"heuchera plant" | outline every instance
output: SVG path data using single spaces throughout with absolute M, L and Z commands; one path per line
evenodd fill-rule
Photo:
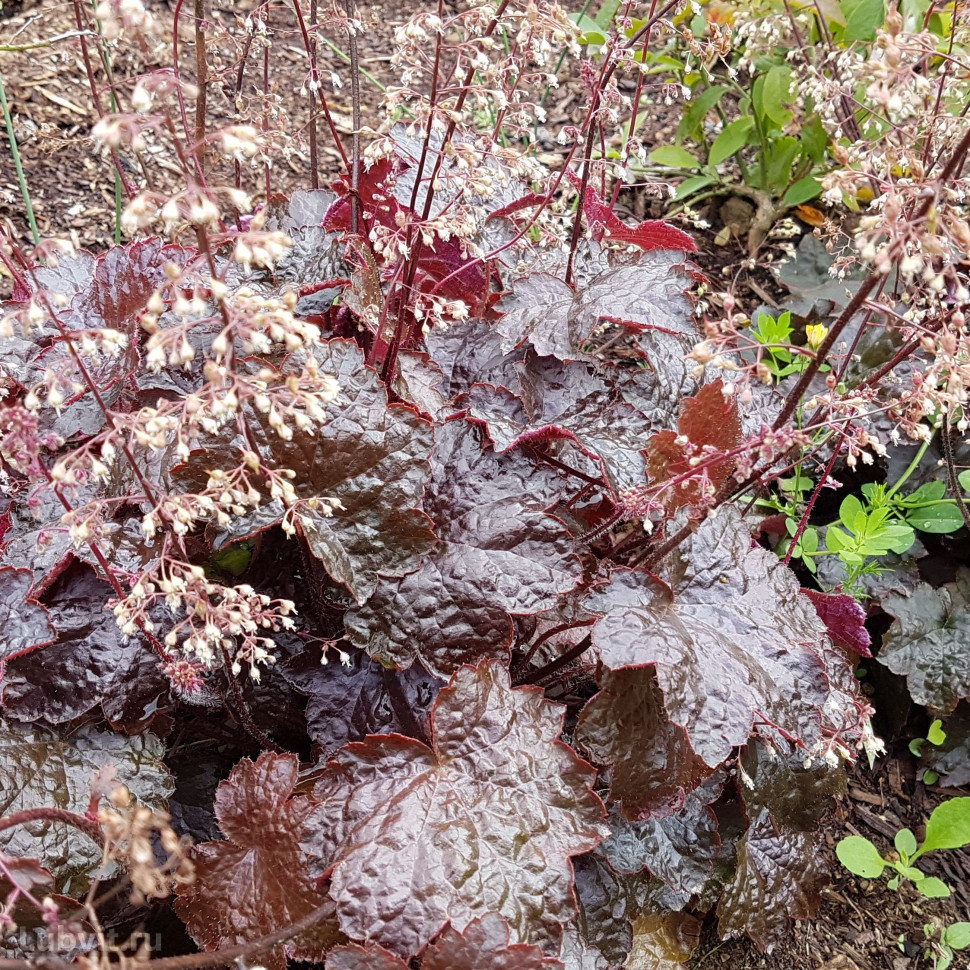
M 344 157 L 351 174 L 324 188 L 271 196 L 252 217 L 230 212 L 242 194 L 207 184 L 204 147 L 246 160 L 265 147 L 251 128 L 184 140 L 159 103 L 173 88 L 143 87 L 140 113 L 105 117 L 95 131 L 111 151 L 136 149 L 151 128 L 166 131 L 191 178 L 175 197 L 133 191 L 123 221 L 139 238 L 97 256 L 42 245 L 30 256 L 7 244 L 0 254 L 15 287 L 2 312 L 0 450 L 8 506 L 0 525 L 2 711 L 0 857 L 4 927 L 17 926 L 13 956 L 44 950 L 63 966 L 78 945 L 110 958 L 97 923 L 127 877 L 143 900 L 177 890 L 174 911 L 215 966 L 244 956 L 281 970 L 288 958 L 353 967 L 560 967 L 679 966 L 689 957 L 702 914 L 715 911 L 722 936 L 748 935 L 766 949 L 792 919 L 812 916 L 824 881 L 816 826 L 843 780 L 839 763 L 872 737 L 853 673 L 862 620 L 848 596 L 806 596 L 788 565 L 758 544 L 731 497 L 780 473 L 813 439 L 789 421 L 835 338 L 876 284 L 861 289 L 786 399 L 770 386 L 735 383 L 744 363 L 726 347 L 701 357 L 690 301 L 692 238 L 663 222 L 622 222 L 592 160 L 594 140 L 617 105 L 616 54 L 589 76 L 590 114 L 558 176 L 481 137 L 461 112 L 498 29 L 520 40 L 523 72 L 549 60 L 549 38 L 575 45 L 575 31 L 560 10 L 505 4 L 457 16 L 451 27 L 474 41 L 445 49 L 441 19 L 422 13 L 402 35 L 400 58 L 413 80 L 429 37 L 469 80 L 429 105 L 405 88 L 388 98 L 412 116 Z M 912 674 L 940 709 L 952 709 L 967 684 L 938 681 Z M 493 76 L 509 88 L 507 126 L 523 123 L 515 77 Z M 627 37 L 627 57 L 672 3 Z M 204 769 L 184 751 L 212 741 Z M 327 108 L 311 52 L 313 95 Z

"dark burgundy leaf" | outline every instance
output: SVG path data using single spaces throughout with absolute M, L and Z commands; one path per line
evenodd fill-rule
M 32 574 L 26 570 L 6 568 L 0 568 L 0 629 L 3 633 L 0 643 L 0 672 L 3 662 L 53 642 L 57 634 L 46 609 L 31 597 Z
M 56 578 L 69 562 L 74 548 L 67 526 L 61 523 L 65 508 L 51 488 L 44 484 L 19 493 L 8 508 L 10 525 L 5 535 L 0 561 L 6 566 L 31 570 L 33 577 L 33 591 L 37 596 Z
M 397 371 L 393 383 L 393 390 L 403 401 L 413 404 L 423 413 L 433 418 L 437 417 L 446 409 L 447 401 L 444 390 L 444 376 L 440 368 L 427 354 L 413 351 L 406 351 L 399 354 Z
M 454 420 L 440 428 L 424 503 L 440 540 L 417 571 L 399 580 L 383 580 L 367 604 L 350 610 L 344 618 L 351 640 L 379 660 L 406 667 L 418 656 L 433 673 L 449 675 L 464 663 L 491 657 L 507 659 L 512 638 L 511 614 L 535 613 L 553 607 L 557 596 L 574 588 L 582 579 L 582 569 L 564 525 L 542 511 L 557 499 L 561 483 L 552 473 L 535 468 L 518 455 L 500 456 L 481 448 L 475 428 Z
M 712 873 L 721 845 L 716 816 L 709 806 L 718 798 L 724 785 L 724 778 L 720 773 L 702 787 L 687 795 L 684 803 L 677 812 L 664 818 L 635 822 L 628 821 L 615 811 L 611 817 L 612 836 L 599 849 L 617 872 L 635 874 L 645 869 L 661 880 L 677 894 L 688 897 L 700 894 Z
M 761 722 L 781 728 L 811 748 L 819 737 L 821 710 L 828 696 L 828 678 L 817 650 L 826 640 L 826 632 L 809 601 L 801 596 L 793 574 L 771 554 L 753 545 L 736 510 L 727 508 L 705 521 L 694 535 L 673 553 L 665 584 L 641 573 L 618 571 L 609 587 L 590 596 L 588 609 L 604 614 L 593 630 L 593 641 L 604 663 L 611 668 L 654 665 L 670 721 L 684 727 L 693 748 L 712 768 L 725 761 L 733 747 L 745 744 L 751 731 Z
M 856 599 L 844 593 L 824 593 L 814 590 L 802 589 L 803 593 L 810 599 L 835 644 L 867 658 L 871 657 L 871 638 L 865 627 L 866 612 Z
M 618 491 L 644 482 L 644 462 L 641 454 L 649 429 L 642 415 L 631 406 L 616 400 L 603 381 L 592 372 L 590 365 L 580 362 L 564 364 L 552 357 L 541 358 L 530 352 L 516 367 L 518 380 L 514 395 L 510 389 L 481 384 L 473 386 L 462 402 L 468 407 L 470 417 L 485 424 L 496 451 L 503 452 L 519 445 L 561 439 L 573 441 L 585 455 L 595 459 L 611 484 Z
M 702 922 L 697 917 L 683 913 L 668 913 L 660 911 L 646 911 L 634 921 L 632 945 L 627 966 L 641 970 L 686 970 L 687 963 L 699 945 Z
M 101 705 L 107 720 L 145 729 L 162 696 L 167 696 L 168 682 L 159 670 L 159 658 L 139 634 L 125 638 L 112 612 L 104 607 L 114 593 L 109 585 L 96 577 L 90 568 L 79 564 L 65 572 L 44 597 L 57 624 L 56 642 L 10 661 L 0 688 L 4 710 L 9 717 L 24 721 L 40 719 L 56 724 L 67 722 Z
M 116 784 L 125 785 L 138 801 L 152 808 L 162 808 L 173 787 L 163 761 L 165 745 L 149 732 L 130 739 L 87 725 L 63 734 L 40 725 L 0 720 L 0 817 L 29 808 L 56 807 L 82 815 L 89 809 L 92 781 L 100 770 L 112 766 Z M 60 887 L 70 880 L 72 895 L 86 891 L 85 877 L 102 862 L 102 849 L 80 831 L 61 823 L 44 821 L 0 831 L 0 850 L 22 857 L 37 857 L 54 875 Z
M 663 699 L 654 667 L 637 667 L 605 673 L 601 681 L 601 690 L 583 709 L 576 730 L 576 742 L 598 765 L 613 766 L 610 782 L 611 798 L 621 802 L 624 814 L 632 819 L 669 815 L 681 807 L 686 793 L 695 789 L 711 770 L 694 752 L 683 729 L 670 722 L 663 705 Z
M 617 217 L 612 206 L 601 199 L 592 185 L 588 184 L 583 195 L 583 211 L 596 239 L 604 237 L 612 241 L 636 246 L 645 251 L 658 250 L 679 250 L 683 252 L 694 252 L 697 248 L 693 238 L 687 233 L 659 220 L 645 220 L 635 227 L 628 226 Z M 577 177 L 569 172 L 571 180 L 579 188 Z
M 321 651 L 317 648 L 305 651 L 286 662 L 280 670 L 288 682 L 308 696 L 307 719 L 310 738 L 322 746 L 324 756 L 330 756 L 348 742 L 361 741 L 368 735 L 397 733 L 425 740 L 430 736 L 430 717 L 441 683 L 418 663 L 402 671 L 387 668 L 371 659 L 362 651 L 351 649 L 348 664 L 335 663 L 321 664 Z
M 295 923 L 325 903 L 328 895 L 313 887 L 299 842 L 303 826 L 314 805 L 307 796 L 293 794 L 299 767 L 296 756 L 264 753 L 254 762 L 244 758 L 217 790 L 215 805 L 217 818 L 226 840 L 203 843 L 193 851 L 196 880 L 180 892 L 175 907 L 196 942 L 209 951 L 252 940 Z M 259 956 L 267 970 L 285 970 L 287 953 L 303 960 L 322 961 L 327 950 L 341 941 L 335 920 L 328 916 L 311 932 Z
M 421 962 L 421 970 L 562 970 L 562 963 L 549 958 L 536 946 L 509 943 L 509 929 L 504 919 L 496 913 L 490 913 L 470 922 L 462 934 L 449 926 L 435 942 L 426 949 Z M 327 957 L 327 970 L 407 970 L 408 965 L 387 950 L 377 946 L 363 947 L 353 944 L 335 948 Z
M 718 909 L 719 926 L 722 937 L 749 935 L 762 952 L 786 933 L 789 919 L 813 918 L 821 902 L 820 893 L 827 881 L 822 861 L 822 839 L 816 835 L 784 828 L 779 835 L 765 812 L 756 819 L 738 848 L 738 862 L 735 877 L 725 888 Z
M 893 593 L 883 600 L 883 609 L 896 618 L 884 638 L 877 660 L 895 673 L 906 676 L 908 688 L 914 701 L 942 714 L 951 713 L 960 701 L 970 698 L 970 651 L 966 648 L 970 635 L 970 569 L 959 568 L 954 582 L 937 589 L 921 583 L 908 598 Z
M 432 747 L 397 735 L 375 737 L 347 746 L 328 764 L 313 793 L 320 804 L 309 819 L 306 842 L 317 875 L 330 875 L 342 929 L 351 937 L 371 940 L 406 958 L 417 953 L 449 922 L 459 932 L 486 912 L 500 912 L 509 922 L 515 943 L 539 943 L 557 953 L 562 926 L 575 912 L 569 857 L 593 848 L 605 833 L 602 804 L 591 789 L 596 772 L 559 740 L 563 713 L 536 689 L 510 689 L 508 672 L 496 663 L 461 668 L 435 703 Z
M 763 951 L 786 932 L 789 919 L 812 919 L 821 903 L 820 892 L 827 882 L 821 837 L 814 831 L 822 817 L 832 808 L 834 796 L 845 789 L 845 774 L 819 758 L 805 767 L 800 755 L 776 752 L 763 743 L 751 743 L 742 757 L 742 793 L 751 825 L 738 850 L 738 866 L 733 880 L 726 886 L 717 910 L 722 938 L 748 934 Z
M 469 319 L 462 322 L 453 323 L 446 329 L 434 328 L 425 339 L 430 359 L 442 370 L 445 381 L 444 394 L 450 398 L 467 391 L 476 383 L 490 383 L 499 386 L 512 384 L 516 381 L 515 362 L 524 355 L 520 352 L 505 353 L 501 335 L 492 324 L 476 319 Z
M 575 342 L 585 337 L 585 333 L 575 334 L 570 331 L 570 315 L 574 302 L 574 293 L 571 287 L 556 276 L 543 274 L 534 274 L 514 282 L 511 294 L 504 297 L 498 307 L 503 314 L 496 331 L 505 339 L 502 345 L 505 351 L 511 351 L 529 343 L 540 356 L 552 356 L 565 361 L 578 357 Z
M 330 340 L 315 349 L 321 373 L 335 376 L 341 391 L 328 408 L 328 420 L 313 436 L 295 429 L 292 440 L 286 442 L 270 429 L 263 415 L 247 409 L 251 437 L 270 467 L 295 470 L 294 488 L 302 502 L 336 497 L 342 504 L 328 516 L 323 508 L 301 503 L 296 517 L 311 549 L 336 581 L 344 584 L 361 603 L 372 594 L 381 576 L 399 576 L 415 569 L 434 542 L 428 517 L 416 508 L 429 473 L 433 436 L 431 424 L 405 405 L 387 405 L 387 393 L 374 371 L 366 366 L 358 345 L 346 340 Z M 230 531 L 220 532 L 219 547 L 281 522 L 284 511 L 281 502 L 267 498 L 258 512 L 234 521 Z M 193 476 L 206 475 L 218 463 L 228 469 L 239 464 L 239 453 L 224 439 L 218 449 L 193 455 L 188 471 Z

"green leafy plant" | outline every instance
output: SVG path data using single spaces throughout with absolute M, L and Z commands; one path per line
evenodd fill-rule
M 952 965 L 955 958 L 955 951 L 961 951 L 970 947 L 970 922 L 960 921 L 941 928 L 931 923 L 924 925 L 924 933 L 933 948 L 933 964 L 934 970 L 946 970 Z
M 836 847 L 836 855 L 844 867 L 854 874 L 869 879 L 879 879 L 887 868 L 896 873 L 887 882 L 887 887 L 896 891 L 904 881 L 912 882 L 920 893 L 927 898 L 945 898 L 950 896 L 951 890 L 942 880 L 926 874 L 914 864 L 926 853 L 945 849 L 958 849 L 970 844 L 970 797 L 961 797 L 948 800 L 937 807 L 927 821 L 925 838 L 920 845 L 911 830 L 906 828 L 899 830 L 894 837 L 894 845 L 899 858 L 895 860 L 885 858 L 871 841 L 861 836 L 850 836 L 841 840 Z

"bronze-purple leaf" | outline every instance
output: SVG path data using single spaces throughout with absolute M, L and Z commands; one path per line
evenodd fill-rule
M 511 689 L 508 672 L 498 663 L 485 663 L 476 668 L 462 667 L 439 695 L 434 712 L 432 746 L 393 734 L 348 745 L 327 765 L 312 794 L 319 804 L 308 820 L 305 844 L 317 876 L 329 875 L 342 929 L 351 937 L 375 942 L 406 958 L 416 954 L 449 922 L 459 932 L 487 912 L 498 912 L 508 921 L 514 943 L 536 943 L 557 954 L 563 924 L 575 915 L 570 857 L 593 848 L 605 834 L 603 805 L 591 789 L 596 771 L 559 740 L 563 709 L 546 701 L 535 688 Z
M 33 574 L 27 570 L 5 567 L 0 569 L 0 628 L 4 632 L 0 641 L 0 663 L 54 642 L 57 634 L 46 609 L 31 596 Z
M 711 768 L 723 763 L 735 746 L 744 745 L 755 727 L 778 728 L 811 747 L 820 735 L 821 710 L 830 692 L 825 667 L 817 651 L 828 637 L 810 602 L 800 595 L 794 575 L 771 554 L 754 546 L 736 510 L 724 509 L 708 520 L 674 554 L 663 583 L 642 572 L 617 571 L 610 586 L 591 595 L 586 608 L 604 615 L 593 629 L 593 642 L 604 664 L 613 669 L 631 666 L 654 666 L 670 720 L 684 728 L 693 749 Z
M 225 840 L 204 843 L 193 850 L 196 880 L 180 892 L 175 907 L 196 942 L 210 950 L 250 941 L 297 922 L 327 902 L 327 894 L 313 886 L 299 841 L 304 822 L 314 805 L 306 795 L 294 795 L 299 768 L 296 756 L 264 753 L 254 762 L 244 758 L 216 791 L 215 810 Z M 303 960 L 322 960 L 327 950 L 341 940 L 333 917 L 324 917 L 313 931 L 272 949 L 259 957 L 268 970 L 285 970 L 287 952 Z
M 382 580 L 371 600 L 348 612 L 344 618 L 351 641 L 381 661 L 407 667 L 418 656 L 432 673 L 448 676 L 462 665 L 487 658 L 508 659 L 512 635 L 511 614 L 531 614 L 553 607 L 558 596 L 574 588 L 582 580 L 582 568 L 565 525 L 543 511 L 556 501 L 563 482 L 553 473 L 536 467 L 518 453 L 502 457 L 481 446 L 476 428 L 453 420 L 439 429 L 432 476 L 425 493 L 424 508 L 431 515 L 439 541 L 418 570 L 398 580 Z

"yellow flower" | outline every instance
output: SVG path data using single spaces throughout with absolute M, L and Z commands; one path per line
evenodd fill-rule
M 828 335 L 829 329 L 820 323 L 815 325 L 807 325 L 806 330 L 807 342 L 808 348 L 814 352 L 818 351 Z

